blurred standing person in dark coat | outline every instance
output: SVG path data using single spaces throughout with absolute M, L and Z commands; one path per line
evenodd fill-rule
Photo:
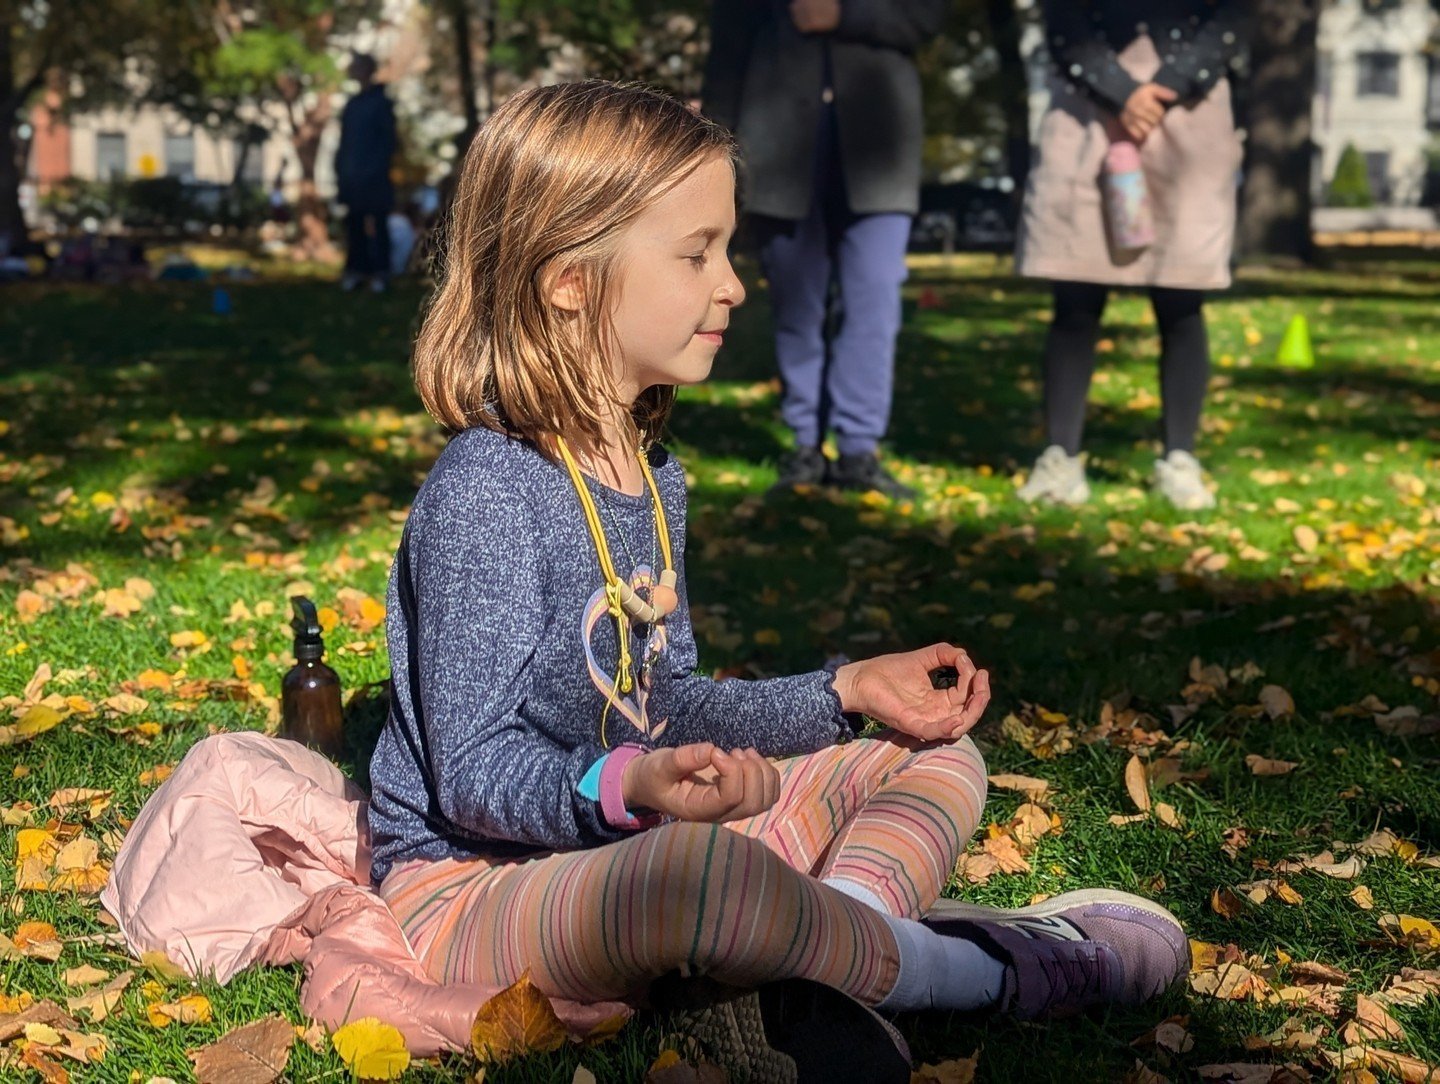
M 380 292 L 386 288 L 390 265 L 390 244 L 386 221 L 394 205 L 394 191 L 389 169 L 396 147 L 395 112 L 382 84 L 374 82 L 378 64 L 369 54 L 355 54 L 347 72 L 360 83 L 360 90 L 346 103 L 341 118 L 341 134 L 335 161 L 339 202 L 346 206 L 347 257 L 341 286 L 352 291 L 368 278 L 373 291 Z
M 703 96 L 704 112 L 736 131 L 745 158 L 744 201 L 755 225 L 774 312 L 777 359 L 784 387 L 781 413 L 797 444 L 781 464 L 777 489 L 826 483 L 903 498 L 914 495 L 881 464 L 877 448 L 889 425 L 907 235 L 918 207 L 923 130 L 920 81 L 912 53 L 941 30 L 947 0 L 726 0 L 713 6 L 711 46 Z M 832 280 L 837 282 L 843 316 L 838 332 L 827 343 L 826 314 Z M 835 434 L 840 458 L 830 465 L 820 447 L 829 431 Z
M 1046 446 L 1019 495 L 1026 500 L 1080 505 L 1090 496 L 1080 446 L 1100 322 L 1111 287 L 1143 287 L 1150 295 L 1160 334 L 1163 456 L 1156 461 L 1154 483 L 1159 494 L 1179 509 L 1202 510 L 1216 504 L 1193 451 L 1208 382 L 1209 350 L 1203 307 L 1205 291 L 1228 287 L 1236 208 L 1236 179 L 1243 151 L 1234 126 L 1228 70 L 1244 44 L 1247 0 L 1041 0 L 1047 42 L 1054 65 L 1050 106 L 1040 125 L 1038 163 L 1029 175 L 1017 252 L 1019 273 L 1051 280 L 1055 306 L 1044 354 Z M 1148 198 L 1149 238 L 1141 247 L 1120 248 L 1113 237 L 1115 213 L 1104 206 L 1103 178 L 1117 148 L 1138 164 Z

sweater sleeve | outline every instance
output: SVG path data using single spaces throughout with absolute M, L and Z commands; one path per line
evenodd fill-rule
M 1103 36 L 1098 33 L 1091 19 L 1092 3 L 1084 0 L 1042 0 L 1046 43 L 1059 74 L 1074 87 L 1088 94 L 1111 111 L 1118 114 L 1140 84 L 1120 66 L 1117 55 Z
M 833 33 L 837 40 L 886 47 L 908 53 L 914 52 L 941 31 L 949 0 L 840 0 L 840 21 Z
M 667 736 L 669 744 L 709 741 L 726 749 L 752 747 L 767 757 L 783 757 L 812 752 L 852 737 L 854 732 L 833 686 L 833 671 L 826 670 L 762 680 L 716 679 L 696 672 L 698 652 L 688 605 L 688 593 L 682 568 L 679 583 L 680 605 L 667 621 L 672 687 L 672 709 Z
M 1210 0 L 1211 12 L 1183 48 L 1179 50 L 1159 70 L 1152 81 L 1176 91 L 1181 102 L 1196 100 L 1204 96 L 1228 71 L 1244 44 L 1247 15 L 1245 0 Z
M 575 849 L 622 837 L 605 823 L 597 802 L 578 793 L 579 782 L 604 751 L 592 743 L 567 751 L 534 727 L 523 715 L 531 678 L 529 663 L 547 621 L 540 599 L 539 529 L 529 503 L 482 476 L 463 484 L 434 486 L 413 515 L 404 550 L 413 587 L 416 667 L 427 759 L 441 814 L 468 836 L 556 849 Z

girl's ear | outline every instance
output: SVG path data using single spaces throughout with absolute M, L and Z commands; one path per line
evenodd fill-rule
M 548 282 L 547 298 L 552 305 L 565 311 L 578 312 L 584 308 L 585 298 L 582 277 L 575 266 L 567 267 L 557 275 L 549 277 Z

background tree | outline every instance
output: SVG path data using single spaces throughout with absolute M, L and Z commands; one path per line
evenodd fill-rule
M 26 132 L 35 98 L 48 84 L 58 89 L 57 106 L 75 108 L 133 95 L 133 82 L 148 70 L 157 12 L 164 0 L 0 0 L 0 237 L 9 237 L 17 246 L 28 234 L 18 195 L 31 142 Z M 125 57 L 135 58 L 127 71 Z
M 1309 260 L 1314 252 L 1311 225 L 1312 114 L 1316 77 L 1316 43 L 1322 0 L 1257 0 L 1246 93 L 1248 133 L 1237 242 L 1243 255 Z
M 282 117 L 300 172 L 300 195 L 296 205 L 297 256 L 328 260 L 336 254 L 328 235 L 326 206 L 317 193 L 316 172 L 322 135 L 334 114 L 334 98 L 341 85 L 341 67 L 334 55 L 337 37 L 353 30 L 363 17 L 373 14 L 377 5 L 371 0 L 212 0 L 204 13 L 214 33 L 215 47 L 211 55 L 202 50 L 195 56 L 196 69 L 204 73 L 210 93 L 232 101 L 253 101 L 263 115 Z
M 925 116 L 925 175 L 933 181 L 956 175 L 1001 175 L 1014 180 L 1013 196 L 1018 200 L 1029 168 L 1030 144 L 1027 70 L 1019 47 L 1026 20 L 1034 11 L 1021 11 L 1012 0 L 960 0 L 951 4 L 942 35 L 916 55 L 923 85 Z

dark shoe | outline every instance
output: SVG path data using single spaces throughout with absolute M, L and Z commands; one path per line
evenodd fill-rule
M 768 983 L 753 991 L 734 990 L 701 978 L 684 980 L 659 997 L 651 990 L 657 1007 L 677 1010 L 672 1018 L 684 1035 L 697 1041 L 707 1055 L 740 1079 L 778 1084 L 909 1084 L 911 1068 L 909 1047 L 897 1031 L 880 1016 L 840 991 L 808 980 L 795 978 Z
M 1181 924 L 1160 904 L 1126 893 L 1103 890 L 1083 890 L 1063 894 L 1029 907 L 1007 910 L 944 900 L 926 915 L 925 924 L 944 936 L 963 936 L 1008 965 L 998 1009 L 1026 1020 L 1071 1016 L 1097 1005 L 1137 1005 L 1159 995 L 1190 970 L 1190 945 Z
M 896 501 L 914 500 L 917 491 L 898 480 L 886 470 L 876 453 L 854 455 L 841 455 L 836 462 L 829 477 L 829 483 L 841 489 L 860 491 L 876 491 Z
M 818 487 L 825 481 L 829 461 L 819 448 L 799 447 L 785 456 L 779 465 L 777 481 L 769 491 L 772 496 L 792 491 L 798 487 Z

